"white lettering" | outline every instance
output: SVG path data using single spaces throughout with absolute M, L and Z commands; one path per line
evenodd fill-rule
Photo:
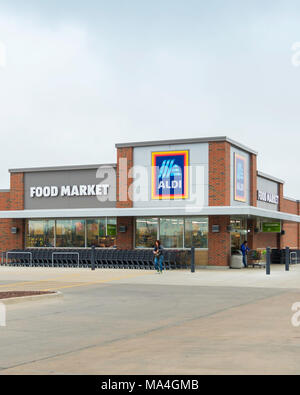
M 37 187 L 36 190 L 36 197 L 38 197 L 38 198 L 43 196 L 43 188 L 41 187 Z
M 45 186 L 43 189 L 43 196 L 46 197 L 50 197 L 51 191 L 51 190 L 50 186 Z
M 87 196 L 87 186 L 85 185 L 80 185 L 80 195 L 83 196 Z
M 71 196 L 79 196 L 79 192 L 78 187 L 79 186 L 75 185 L 72 187 Z
M 64 197 L 65 196 L 69 197 L 72 196 L 99 196 L 108 195 L 110 185 L 106 184 L 99 184 L 97 185 L 65 185 L 61 186 L 60 191 L 60 196 Z M 39 186 L 37 187 L 30 187 L 29 192 L 31 198 L 38 197 L 36 198 L 47 197 L 55 197 L 59 196 L 59 188 L 56 186 Z
M 70 186 L 62 186 L 61 189 L 61 196 L 70 196 L 71 192 Z
M 279 202 L 279 196 L 272 193 L 270 193 L 262 191 L 258 191 L 258 200 L 264 202 L 274 204 L 278 204 Z
M 96 185 L 96 195 L 99 196 L 103 195 L 103 190 L 101 185 L 99 184 L 100 185 Z
M 34 197 L 36 192 L 36 188 L 35 187 L 31 187 L 30 190 L 30 197 L 33 198 Z
M 58 196 L 58 187 L 56 186 L 51 186 L 51 197 L 55 197 Z
M 89 185 L 87 186 L 88 188 L 88 196 L 95 196 L 96 194 L 95 189 L 95 185 Z

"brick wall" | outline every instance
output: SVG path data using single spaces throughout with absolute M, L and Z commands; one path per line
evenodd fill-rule
M 300 224 L 291 222 L 284 221 L 282 228 L 285 232 L 285 234 L 281 236 L 280 246 L 281 250 L 288 246 L 292 248 L 300 249 Z M 300 205 L 299 201 L 294 201 L 284 198 L 283 197 L 283 187 L 280 193 L 282 193 L 280 207 L 280 211 L 296 215 L 300 215 Z
M 251 154 L 250 159 L 250 205 L 256 207 L 257 205 L 257 157 L 255 154 Z
M 11 173 L 10 182 L 10 209 L 13 210 L 24 210 L 24 174 L 22 173 Z
M 118 217 L 117 220 L 117 248 L 120 249 L 133 249 L 134 245 L 134 218 L 132 217 Z M 119 227 L 122 226 L 126 226 L 127 229 L 125 233 L 120 233 L 119 231 Z
M 133 167 L 133 147 L 127 148 L 118 148 L 117 151 L 117 208 L 129 208 L 133 207 L 133 201 L 129 198 L 128 193 L 128 189 L 132 183 L 132 178 L 129 178 L 128 175 L 129 170 Z
M 214 142 L 209 144 L 209 206 L 230 206 L 230 144 L 226 142 Z
M 208 247 L 208 265 L 213 266 L 227 266 L 230 264 L 231 246 L 231 237 L 230 232 L 227 231 L 227 228 L 230 224 L 230 216 L 210 216 L 209 219 Z M 220 233 L 212 233 L 212 225 L 220 225 Z
M 19 248 L 21 249 L 24 248 L 24 243 L 25 221 L 22 219 L 0 219 L 0 252 L 5 251 L 12 249 Z M 23 173 L 11 173 L 10 184 L 10 192 L 0 192 L 0 210 L 4 211 L 13 210 L 24 210 L 24 177 Z M 18 229 L 17 234 L 11 234 L 11 227 L 15 227 Z
M 231 175 L 230 170 L 230 144 L 226 142 L 213 142 L 209 144 L 209 206 L 230 206 L 230 179 Z M 208 265 L 213 266 L 228 266 L 230 257 L 230 234 L 227 230 L 227 228 L 230 224 L 230 217 L 226 216 L 209 216 L 208 251 Z M 212 225 L 220 225 L 220 233 L 212 233 Z

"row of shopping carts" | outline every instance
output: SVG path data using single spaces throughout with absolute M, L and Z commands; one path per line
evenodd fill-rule
M 94 257 L 95 268 L 135 269 L 150 270 L 154 270 L 154 258 L 153 251 L 145 249 L 137 250 L 95 249 L 93 254 L 91 249 L 44 249 L 35 249 L 13 250 L 2 253 L 1 263 L 8 266 L 39 267 L 91 267 L 92 263 L 92 253 Z M 188 251 L 164 250 L 164 268 L 167 270 L 186 269 L 190 263 L 190 255 Z

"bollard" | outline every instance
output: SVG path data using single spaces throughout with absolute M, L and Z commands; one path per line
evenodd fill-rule
M 194 273 L 195 273 L 195 247 L 192 247 L 191 250 L 191 272 Z
M 270 271 L 271 257 L 271 249 L 269 246 L 266 251 L 266 275 L 270 275 Z
M 288 247 L 286 247 L 285 252 L 285 270 L 288 271 L 289 271 L 290 261 L 290 248 Z
M 95 248 L 94 244 L 91 248 L 91 270 L 94 271 L 95 269 Z

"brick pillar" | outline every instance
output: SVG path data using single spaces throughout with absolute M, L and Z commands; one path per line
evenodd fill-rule
M 133 180 L 128 177 L 128 173 L 133 166 L 133 150 L 132 146 L 127 148 L 118 148 L 117 151 L 117 202 L 116 204 L 117 208 L 129 208 L 133 207 L 133 201 L 129 198 L 128 194 L 128 190 Z
M 231 177 L 230 170 L 230 153 L 231 151 L 229 142 L 213 142 L 209 144 L 209 206 L 230 206 L 230 181 Z M 208 265 L 213 266 L 228 266 L 230 258 L 230 249 L 231 245 L 230 234 L 227 230 L 227 228 L 230 224 L 230 216 L 209 216 L 209 222 L 208 245 Z M 220 233 L 212 233 L 212 225 L 220 225 Z
M 230 206 L 230 144 L 227 142 L 214 142 L 209 144 L 209 206 Z
M 116 239 L 118 249 L 133 249 L 134 245 L 134 218 L 132 217 L 118 217 L 117 220 L 117 241 Z M 120 232 L 119 229 L 120 226 L 125 226 L 126 228 L 126 232 Z
M 230 224 L 230 216 L 210 216 L 209 219 L 208 247 L 209 248 L 208 255 L 208 265 L 213 266 L 229 266 L 230 262 L 231 250 L 231 245 L 230 232 L 227 231 L 227 228 Z M 220 233 L 212 233 L 212 225 L 220 225 Z
M 24 210 L 24 173 L 11 173 L 10 178 L 10 210 Z M 25 247 L 25 220 L 21 219 L 13 219 L 10 223 L 10 227 L 17 227 L 17 234 L 10 234 L 10 245 L 9 249 L 17 248 L 22 249 Z
M 25 221 L 22 219 L 0 219 L 0 252 L 18 248 L 19 249 L 24 249 L 25 227 Z M 0 193 L 0 210 L 6 211 L 13 210 L 24 210 L 24 173 L 11 173 L 10 180 L 10 191 Z M 17 234 L 11 234 L 11 228 L 17 227 Z
M 256 207 L 257 205 L 257 157 L 255 154 L 251 154 L 250 159 L 250 205 Z
M 10 180 L 10 210 L 24 210 L 24 174 L 22 173 L 11 173 Z
M 279 184 L 279 189 L 278 194 L 279 192 L 279 198 L 278 211 L 283 211 L 284 200 L 283 195 L 283 184 Z

